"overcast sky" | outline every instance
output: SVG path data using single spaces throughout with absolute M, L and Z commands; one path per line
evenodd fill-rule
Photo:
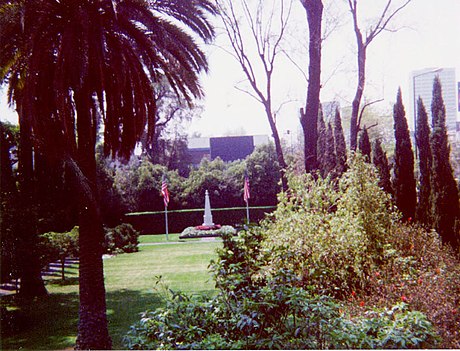
M 460 0 L 413 0 L 395 19 L 392 28 L 402 28 L 395 33 L 389 32 L 382 33 L 368 48 L 366 97 L 367 101 L 384 98 L 376 107 L 387 110 L 391 108 L 395 100 L 398 87 L 401 86 L 407 114 L 411 113 L 410 86 L 410 71 L 429 67 L 456 67 L 458 81 L 460 77 Z M 239 67 L 228 54 L 217 48 L 210 48 L 210 57 L 211 72 L 203 81 L 206 94 L 205 109 L 201 119 L 192 123 L 190 130 L 200 132 L 206 136 L 231 134 L 243 130 L 248 134 L 271 134 L 262 106 L 246 94 L 236 89 L 235 85 L 242 87 L 241 81 L 244 77 Z M 321 101 L 339 100 L 342 107 L 350 105 L 356 89 L 356 45 L 350 13 L 345 6 L 346 0 L 332 0 L 328 11 L 339 15 L 343 24 L 324 41 L 322 74 L 323 88 L 321 94 Z M 284 60 L 279 68 L 277 84 L 285 88 L 285 92 L 278 96 L 278 104 L 285 100 L 298 100 L 284 105 L 277 118 L 278 130 L 284 135 L 287 129 L 296 131 L 299 127 L 298 112 L 305 100 L 307 85 L 301 74 Z M 299 1 L 294 1 L 292 20 L 298 24 L 296 40 L 303 40 L 308 44 L 308 35 L 305 12 Z M 360 17 L 365 23 L 366 19 L 372 20 L 384 2 L 380 0 L 359 1 L 363 5 L 368 4 L 368 8 L 361 7 Z M 225 45 L 225 36 L 217 39 L 219 45 Z M 309 58 L 305 57 L 303 64 L 306 70 Z M 341 7 L 334 6 L 341 3 Z M 299 45 L 294 41 L 292 45 Z
M 393 28 L 401 28 L 398 32 L 384 32 L 369 46 L 368 53 L 365 98 L 369 100 L 385 98 L 377 107 L 384 110 L 391 108 L 399 85 L 401 86 L 407 113 L 411 113 L 411 105 L 409 87 L 411 71 L 429 67 L 456 67 L 457 80 L 460 80 L 460 0 L 413 0 L 411 4 L 400 13 L 394 22 Z M 201 102 L 204 108 L 201 118 L 191 123 L 187 129 L 190 133 L 197 132 L 205 136 L 215 136 L 244 133 L 249 134 L 271 134 L 262 105 L 234 86 L 244 87 L 244 77 L 241 69 L 231 56 L 218 47 L 214 46 L 206 49 L 209 55 L 210 71 L 202 80 L 206 98 Z M 341 26 L 324 41 L 322 77 L 323 85 L 321 101 L 339 100 L 343 107 L 350 105 L 356 88 L 356 44 L 350 15 L 347 10 L 345 0 L 324 1 L 327 8 L 325 16 L 330 13 L 340 18 Z M 277 106 L 284 104 L 277 116 L 277 124 L 281 135 L 285 134 L 287 129 L 295 131 L 299 129 L 298 114 L 299 108 L 304 105 L 307 85 L 300 71 L 286 60 L 280 60 L 275 73 L 276 96 L 275 101 Z M 308 35 L 305 12 L 299 1 L 294 1 L 291 21 L 294 29 L 289 40 L 284 44 L 287 50 L 293 50 L 293 55 L 299 58 L 299 64 L 306 72 L 308 63 L 307 53 L 301 47 L 308 44 Z M 369 24 L 385 0 L 361 0 L 362 7 L 360 15 L 364 24 L 367 18 Z M 3 95 L 0 107 L 0 120 L 17 121 L 14 111 L 8 109 Z M 227 46 L 225 35 L 219 35 L 216 41 L 217 46 Z

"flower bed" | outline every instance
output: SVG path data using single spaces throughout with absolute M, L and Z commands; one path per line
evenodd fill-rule
M 222 226 L 221 225 L 205 226 L 201 225 L 203 226 L 188 227 L 184 229 L 179 237 L 181 239 L 191 238 L 212 237 L 220 237 L 223 233 L 227 233 L 235 235 L 238 233 L 234 227 L 228 225 Z

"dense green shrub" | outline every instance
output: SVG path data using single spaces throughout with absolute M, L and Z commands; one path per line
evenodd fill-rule
M 368 304 L 377 305 L 390 304 L 399 301 L 407 301 L 413 309 L 423 312 L 433 324 L 442 338 L 441 348 L 460 348 L 460 263 L 453 252 L 451 247 L 444 245 L 439 234 L 433 231 L 427 231 L 416 224 L 396 222 L 387 236 L 393 249 L 386 251 L 386 258 L 379 268 L 369 280 L 369 291 L 362 298 Z
M 105 239 L 104 248 L 105 252 L 110 254 L 115 253 L 130 253 L 138 251 L 139 237 L 139 232 L 134 229 L 132 225 L 124 223 L 114 228 L 109 228 L 105 230 Z
M 432 325 L 425 315 L 421 312 L 408 310 L 408 305 L 403 302 L 394 306 L 390 309 L 386 308 L 382 311 L 371 311 L 365 312 L 363 317 L 349 320 L 342 319 L 340 327 L 332 332 L 333 338 L 337 341 L 339 345 L 349 349 L 355 348 L 364 349 L 380 349 L 433 348 L 438 344 L 439 339 Z
M 290 193 L 280 194 L 278 207 L 270 221 L 266 221 L 263 228 L 268 237 L 263 243 L 264 250 L 270 253 L 270 261 L 267 272 L 272 274 L 280 269 L 291 269 L 302 282 L 316 293 L 340 297 L 348 294 L 353 290 L 364 289 L 375 268 L 383 258 L 387 232 L 391 226 L 393 215 L 390 210 L 390 196 L 379 188 L 377 173 L 372 165 L 363 161 L 358 154 L 351 161 L 349 170 L 342 176 L 337 184 L 329 179 L 315 178 L 308 174 L 289 177 Z
M 390 310 L 371 312 L 366 316 L 352 319 L 343 313 L 339 304 L 330 298 L 322 296 L 312 297 L 308 291 L 296 285 L 297 279 L 288 271 L 282 271 L 268 280 L 259 274 L 265 263 L 259 244 L 264 235 L 257 231 L 253 233 L 243 233 L 239 239 L 234 239 L 229 235 L 223 235 L 224 243 L 223 248 L 218 250 L 219 259 L 211 264 L 219 291 L 217 295 L 209 299 L 188 296 L 173 292 L 168 300 L 165 308 L 144 312 L 139 322 L 133 326 L 125 339 L 126 346 L 131 349 L 317 349 L 340 348 L 368 348 L 375 347 L 388 348 L 427 347 L 433 346 L 437 339 L 431 325 L 421 313 L 408 311 L 405 305 L 396 306 Z

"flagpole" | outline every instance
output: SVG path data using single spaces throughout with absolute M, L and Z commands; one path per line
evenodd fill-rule
M 250 195 L 249 184 L 249 180 L 247 172 L 247 170 L 245 170 L 244 175 L 244 179 L 243 196 L 244 200 L 246 203 L 247 221 L 247 222 L 248 227 L 250 222 L 249 213 L 249 203 Z
M 161 188 L 161 195 L 162 193 L 165 209 L 165 220 L 166 238 L 167 242 L 168 240 L 168 236 L 169 232 L 168 225 L 168 216 L 167 211 L 169 200 L 169 194 L 168 190 L 167 181 L 165 174 L 163 174 Z
M 246 205 L 247 219 L 247 225 L 249 226 L 250 221 L 249 214 L 249 206 L 248 202 L 250 201 L 246 201 Z
M 165 219 L 166 235 L 166 239 L 168 242 L 168 216 L 167 207 L 165 204 Z

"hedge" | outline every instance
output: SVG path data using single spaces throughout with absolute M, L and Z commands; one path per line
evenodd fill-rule
M 142 234 L 161 234 L 165 233 L 165 215 L 164 211 L 157 211 L 153 212 L 135 212 L 125 214 L 125 218 L 124 222 L 132 224 L 134 228 Z M 192 226 L 197 226 L 203 223 L 204 208 L 196 209 L 176 210 L 168 211 L 168 225 L 170 233 L 180 233 L 186 228 Z M 236 227 L 246 222 L 246 207 L 236 207 L 232 208 L 218 208 L 212 209 L 213 220 L 214 224 L 229 225 Z M 250 217 L 250 221 L 257 223 L 264 218 L 266 214 L 275 210 L 276 206 L 262 206 L 258 207 L 249 207 Z

